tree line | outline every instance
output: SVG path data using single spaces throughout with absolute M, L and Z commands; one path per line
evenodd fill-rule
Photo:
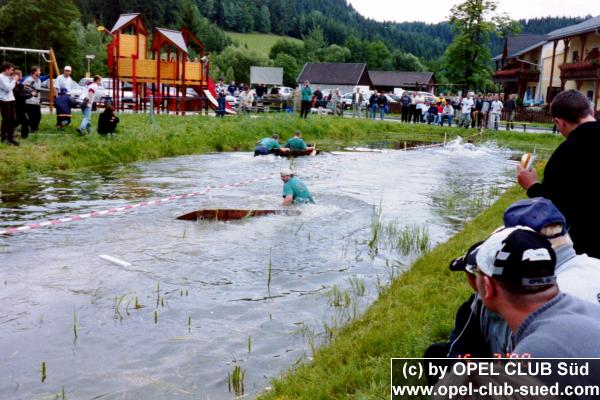
M 211 54 L 212 74 L 240 82 L 248 82 L 249 65 L 280 66 L 285 68 L 284 83 L 289 85 L 293 83 L 305 62 L 366 62 L 371 70 L 393 70 L 434 71 L 440 80 L 456 78 L 460 73 L 448 68 L 448 50 L 456 49 L 451 45 L 461 40 L 461 31 L 449 22 L 430 24 L 418 22 L 379 22 L 363 17 L 344 0 L 69 0 L 62 0 L 58 3 L 45 0 L 0 0 L 0 45 L 18 47 L 45 48 L 54 47 L 61 65 L 72 64 L 76 76 L 82 76 L 86 69 L 85 54 L 94 54 L 96 58 L 91 65 L 92 72 L 107 74 L 105 46 L 111 36 L 98 32 L 97 27 L 101 25 L 111 28 L 121 13 L 136 12 L 141 13 L 149 29 L 158 26 L 175 29 L 188 26 L 200 39 Z M 275 45 L 269 54 L 264 54 L 235 43 L 226 35 L 225 30 L 240 32 L 258 32 L 285 35 L 301 39 L 302 43 L 282 40 Z M 543 33 L 580 22 L 582 18 L 547 17 L 520 21 L 522 33 Z M 482 53 L 494 55 L 501 51 L 503 38 L 486 28 Z M 25 69 L 38 61 L 34 56 L 9 55 L 20 67 Z

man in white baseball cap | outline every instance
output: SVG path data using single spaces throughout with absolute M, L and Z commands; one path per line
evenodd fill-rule
M 64 67 L 63 74 L 57 77 L 55 81 L 54 88 L 57 94 L 64 88 L 67 89 L 67 92 L 70 93 L 73 87 L 74 82 L 71 76 L 72 68 L 68 65 Z
M 293 204 L 305 204 L 310 203 L 314 204 L 314 201 L 306 185 L 298 178 L 297 178 L 292 170 L 288 168 L 285 168 L 280 171 L 281 179 L 284 183 L 283 190 L 283 198 L 282 205 L 286 206 Z

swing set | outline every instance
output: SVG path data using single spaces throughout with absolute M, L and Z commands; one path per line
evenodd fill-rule
M 24 57 L 25 69 L 24 74 L 27 70 L 27 54 L 38 54 L 38 64 L 39 66 L 42 58 L 49 66 L 49 102 L 50 112 L 54 111 L 53 110 L 54 86 L 53 88 L 54 81 L 54 77 L 58 75 L 59 71 L 58 64 L 57 65 L 55 54 L 52 48 L 45 50 L 23 48 L 5 47 L 0 47 L 0 51 L 2 51 L 3 61 L 6 61 L 6 53 L 9 52 L 23 53 Z

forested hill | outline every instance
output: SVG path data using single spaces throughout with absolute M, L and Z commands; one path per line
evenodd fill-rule
M 379 22 L 363 17 L 344 0 L 92 0 L 61 0 L 59 7 L 54 0 L 0 0 L 0 46 L 42 49 L 53 48 L 61 65 L 72 65 L 75 74 L 82 75 L 86 70 L 86 54 L 96 55 L 90 66 L 92 71 L 106 75 L 106 44 L 111 38 L 97 30 L 98 25 L 112 27 L 121 13 L 141 12 L 149 29 L 157 26 L 177 29 L 187 26 L 200 38 L 212 56 L 211 68 L 215 75 L 244 82 L 248 80 L 248 65 L 270 65 L 284 68 L 286 85 L 293 84 L 305 62 L 365 62 L 372 70 L 434 71 L 441 80 L 444 73 L 440 59 L 453 39 L 453 31 L 448 23 L 429 24 L 418 22 Z M 300 39 L 304 42 L 277 41 L 267 55 L 251 47 L 235 45 L 225 31 L 244 32 L 261 32 L 267 34 L 286 35 Z M 583 18 L 548 17 L 522 21 L 523 33 L 542 33 L 580 22 Z M 25 54 L 12 53 L 4 56 L 26 71 L 33 63 L 43 64 L 40 58 Z M 494 38 L 490 44 L 492 54 L 499 54 L 502 43 L 501 38 Z
M 420 22 L 382 23 L 363 17 L 345 0 L 144 0 L 76 0 L 85 22 L 94 22 L 110 26 L 115 22 L 119 14 L 126 12 L 141 12 L 150 26 L 159 26 L 179 28 L 178 24 L 189 21 L 197 8 L 203 21 L 205 29 L 211 29 L 211 39 L 207 35 L 203 38 L 213 50 L 221 50 L 226 40 L 209 26 L 209 21 L 225 31 L 248 32 L 254 31 L 302 38 L 317 26 L 321 28 L 328 43 L 342 45 L 352 36 L 362 40 L 381 40 L 391 49 L 396 49 L 413 54 L 425 60 L 434 60 L 441 56 L 454 36 L 448 23 L 428 24 Z M 548 17 L 521 21 L 524 33 L 544 33 L 582 21 L 582 18 Z M 501 47 L 501 40 L 495 37 L 492 41 L 492 53 L 496 53 Z

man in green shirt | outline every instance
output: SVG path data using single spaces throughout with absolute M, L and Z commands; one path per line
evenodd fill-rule
M 310 101 L 311 103 L 313 93 L 311 88 L 310 87 L 310 83 L 309 81 L 305 81 L 303 87 L 301 91 L 301 117 L 302 117 L 306 118 L 309 112 L 310 108 Z
M 281 152 L 285 153 L 289 152 L 289 148 L 281 148 L 281 147 L 278 141 L 280 135 L 276 134 L 271 135 L 273 136 L 262 139 L 257 143 L 254 154 L 255 157 L 261 155 L 266 155 L 277 152 Z
M 283 198 L 282 205 L 287 206 L 293 204 L 302 204 L 315 203 L 306 185 L 298 178 L 294 175 L 291 169 L 286 168 L 281 171 L 281 178 L 284 183 L 283 190 Z
M 286 142 L 285 147 L 290 149 L 291 151 L 300 150 L 313 150 L 313 147 L 308 147 L 302 138 L 302 133 L 298 131 L 294 132 L 294 137 L 291 138 Z

